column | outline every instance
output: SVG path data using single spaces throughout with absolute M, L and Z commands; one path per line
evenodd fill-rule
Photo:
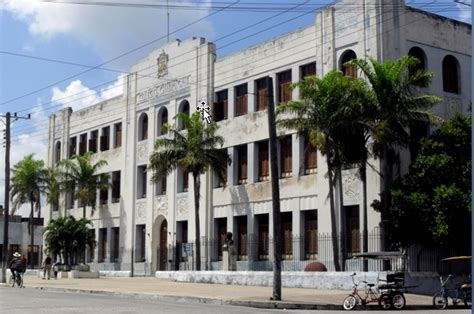
M 301 154 L 301 149 L 302 143 L 301 138 L 297 135 L 299 134 L 295 133 L 291 135 L 292 139 L 292 176 L 295 177 L 299 177 L 300 175 L 300 169 L 303 161 Z
M 257 177 L 258 169 L 257 171 L 258 158 L 257 154 L 256 143 L 255 142 L 247 144 L 247 148 L 248 156 L 247 155 L 248 163 L 248 184 L 257 182 Z
M 248 113 L 256 111 L 255 110 L 255 101 L 256 97 L 255 92 L 255 82 L 252 80 L 247 83 L 247 88 L 248 96 L 247 94 Z
M 299 82 L 300 78 L 300 74 L 299 67 L 298 65 L 294 66 L 293 66 L 291 70 L 292 78 L 292 83 L 296 83 Z M 292 100 L 297 100 L 299 97 L 299 90 L 298 88 L 294 88 L 292 92 Z
M 228 149 L 227 147 L 228 154 L 231 156 L 232 162 L 231 166 L 228 168 L 227 177 L 227 184 L 228 186 L 232 186 L 236 184 L 237 180 L 237 174 L 238 164 L 236 151 L 235 147 L 229 147 Z
M 301 212 L 297 209 L 293 209 L 292 214 L 292 226 L 293 248 L 293 260 L 296 261 L 300 261 L 302 258 L 303 254 L 302 249 L 303 251 L 303 246 L 304 241 L 302 241 L 304 238 L 304 233 L 302 232 L 301 225 Z
M 228 89 L 228 119 L 230 119 L 234 118 L 235 114 L 235 91 L 233 86 L 230 86 Z

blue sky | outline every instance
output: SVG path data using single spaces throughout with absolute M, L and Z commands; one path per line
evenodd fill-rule
M 100 64 L 143 44 L 166 36 L 166 11 L 162 9 L 149 9 L 126 7 L 107 7 L 101 6 L 45 3 L 40 0 L 0 0 L 0 112 L 32 113 L 32 120 L 15 122 L 12 131 L 12 164 L 28 153 L 35 153 L 38 158 L 46 158 L 46 134 L 48 125 L 47 118 L 50 113 L 67 106 L 77 109 L 111 97 L 120 93 L 120 74 L 115 72 L 95 70 L 60 83 L 55 83 L 85 70 L 87 68 L 15 56 L 10 54 L 20 54 L 93 66 Z M 170 37 L 184 39 L 193 36 L 201 36 L 213 41 L 269 17 L 268 21 L 217 42 L 219 57 L 302 26 L 310 24 L 314 21 L 314 14 L 309 10 L 289 13 L 234 11 L 226 10 L 219 12 L 210 9 L 211 1 L 170 1 L 170 4 L 186 4 L 191 10 L 170 10 L 170 31 L 173 32 L 199 19 L 203 19 Z M 406 4 L 471 23 L 471 8 L 451 0 L 414 0 Z M 110 69 L 127 72 L 130 65 L 154 49 L 166 43 L 164 39 L 106 65 Z M 0 204 L 3 204 L 4 151 L 1 147 L 0 152 Z M 154 4 L 167 2 L 152 0 L 103 0 L 108 2 Z M 302 0 L 273 0 L 274 7 L 302 4 Z M 313 8 L 333 1 L 321 0 L 310 0 L 305 3 Z M 249 2 L 265 2 L 252 0 L 245 0 L 231 7 L 245 6 Z M 11 100 L 40 89 L 42 90 L 29 96 Z M 231 0 L 222 0 L 213 4 L 220 5 Z M 246 39 L 242 37 L 259 32 L 259 34 Z M 89 97 L 78 99 L 78 92 Z M 222 50 L 218 48 L 226 44 L 230 45 Z M 463 0 L 468 4 L 472 0 Z

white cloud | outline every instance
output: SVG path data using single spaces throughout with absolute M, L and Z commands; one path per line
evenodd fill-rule
M 456 14 L 456 18 L 464 22 L 472 24 L 472 11 L 470 7 L 465 4 L 463 4 L 457 3 L 456 6 L 458 10 L 459 10 L 457 16 Z M 464 1 L 466 3 L 470 3 L 472 2 Z
M 120 75 L 114 83 L 101 89 L 99 93 L 87 87 L 79 80 L 73 81 L 63 90 L 55 86 L 52 90 L 53 94 L 51 100 L 53 103 L 62 105 L 63 108 L 70 107 L 75 111 L 79 110 L 97 103 L 114 97 L 123 93 L 123 75 Z
M 49 3 L 41 2 L 37 0 L 20 1 L 16 0 L 4 0 L 3 9 L 11 12 L 15 18 L 26 23 L 30 33 L 37 38 L 48 40 L 61 35 L 69 36 L 92 48 L 104 59 L 112 58 L 122 53 L 152 40 L 166 35 L 166 11 L 161 9 L 118 7 Z M 170 11 L 170 32 L 209 14 L 208 5 L 200 5 L 201 10 L 192 10 Z M 202 21 L 171 37 L 179 36 L 185 38 L 193 35 L 206 36 L 214 35 L 211 23 L 207 21 Z M 184 4 L 196 5 L 189 1 L 180 1 Z M 147 3 L 159 4 L 164 2 L 151 1 Z M 161 40 L 158 45 L 164 44 Z

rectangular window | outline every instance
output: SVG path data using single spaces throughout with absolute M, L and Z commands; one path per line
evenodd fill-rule
M 239 116 L 242 115 L 247 114 L 248 110 L 247 105 L 247 84 L 243 84 L 236 87 L 235 88 L 235 116 Z
M 280 161 L 281 177 L 283 178 L 287 177 L 291 177 L 292 173 L 292 140 L 291 136 L 287 136 L 280 139 Z
M 238 184 L 246 184 L 247 182 L 247 170 L 248 166 L 247 161 L 247 145 L 242 145 L 237 148 L 238 171 Z
M 93 247 L 88 247 L 88 253 L 89 251 L 88 258 L 88 262 L 93 262 L 95 258 L 95 248 Z M 89 236 L 90 238 L 95 240 L 96 239 L 95 234 L 95 229 L 89 229 Z
M 119 262 L 119 253 L 120 233 L 120 228 L 118 227 L 114 227 L 113 229 L 112 227 L 113 245 L 113 249 L 111 253 L 111 258 L 112 256 L 111 262 L 115 262 L 115 263 Z
M 114 171 L 116 172 L 112 172 L 112 203 L 116 203 L 120 201 L 120 192 L 121 178 L 120 171 Z
M 237 259 L 240 260 L 248 260 L 248 243 L 247 222 L 247 216 L 238 216 L 237 218 L 236 216 L 237 230 Z
M 302 80 L 306 78 L 306 77 L 315 76 L 316 74 L 316 63 L 314 62 L 307 64 L 300 67 L 300 79 Z
M 100 149 L 101 151 L 105 151 L 109 150 L 110 136 L 110 127 L 107 126 L 107 127 L 102 128 L 102 134 L 100 138 Z
M 307 174 L 315 173 L 317 169 L 317 149 L 310 143 L 308 138 L 305 138 L 304 143 L 304 173 Z
M 267 214 L 262 214 L 258 215 L 255 215 L 257 221 L 258 235 L 258 259 L 261 260 L 268 260 L 269 252 L 269 215 Z
M 79 146 L 79 154 L 82 155 L 87 151 L 87 133 L 85 133 L 80 135 Z
M 219 161 L 221 165 L 224 169 L 224 180 L 222 180 L 218 177 L 216 173 L 215 174 L 215 181 L 214 188 L 219 187 L 224 187 L 227 183 L 227 179 L 228 165 L 227 160 L 223 159 L 221 160 L 219 160 Z M 224 152 L 227 153 L 227 149 L 223 149 Z
M 223 252 L 223 245 L 225 244 L 227 232 L 227 219 L 225 218 L 217 218 L 216 221 L 217 251 L 218 260 L 220 261 L 222 260 Z
M 70 158 L 75 155 L 76 155 L 77 139 L 76 137 L 71 137 L 69 141 L 69 153 L 68 158 Z
M 188 221 L 178 221 L 177 224 L 177 241 L 181 243 L 188 243 Z
M 261 111 L 266 109 L 267 107 L 269 93 L 269 89 L 267 85 L 267 78 L 263 78 L 256 81 L 256 111 Z
M 269 180 L 269 145 L 268 141 L 262 141 L 257 144 L 258 146 L 258 181 L 265 181 Z
M 317 259 L 318 249 L 318 219 L 316 210 L 304 211 L 305 231 L 305 246 L 304 244 L 305 252 L 305 259 Z
M 137 198 L 146 198 L 147 194 L 147 177 L 146 166 L 138 166 L 137 171 Z
M 70 183 L 68 184 L 67 184 L 70 189 L 70 190 L 66 192 L 66 209 L 73 209 L 74 207 L 74 195 L 75 187 L 74 183 Z
M 291 101 L 292 99 L 292 91 L 290 90 L 290 86 L 292 82 L 291 70 L 289 70 L 278 74 L 278 87 L 279 103 Z
M 216 101 L 214 104 L 214 108 L 213 117 L 214 121 L 220 121 L 228 118 L 228 90 L 224 90 L 216 93 Z
M 359 208 L 358 204 L 353 206 L 344 206 L 345 213 L 346 217 L 346 249 L 348 254 L 356 253 L 360 253 L 360 229 L 359 212 Z
M 285 213 L 281 213 L 281 221 L 282 233 L 281 231 L 282 239 L 282 259 L 285 260 L 291 260 L 293 257 L 292 229 L 292 212 L 283 212 Z
M 182 173 L 182 187 L 181 192 L 188 192 L 189 186 L 189 174 L 188 172 L 183 170 Z
M 168 177 L 164 176 L 156 183 L 156 195 L 165 195 L 167 190 L 167 178 Z
M 107 228 L 100 228 L 99 231 L 99 262 L 105 262 L 107 257 Z
M 39 245 L 28 245 L 28 252 L 27 256 L 28 264 L 31 265 L 31 263 L 35 266 L 39 266 L 40 262 L 39 261 Z
M 104 205 L 108 203 L 108 189 L 101 189 L 99 193 L 99 198 L 101 206 L 102 205 Z
M 94 152 L 92 153 L 97 153 L 98 139 L 98 130 L 94 130 L 96 131 L 92 131 L 91 134 L 89 141 L 89 151 Z
M 122 123 L 120 122 L 121 123 L 116 123 L 114 126 L 114 148 L 116 148 L 121 147 L 122 143 Z
M 146 252 L 145 248 L 146 242 L 146 225 L 142 224 L 144 225 L 137 225 L 136 228 L 136 251 L 137 249 L 136 258 L 136 262 L 145 262 L 146 258 Z

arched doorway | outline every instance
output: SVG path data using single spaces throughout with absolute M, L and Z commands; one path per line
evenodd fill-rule
M 168 235 L 167 226 L 167 221 L 168 220 L 164 219 L 161 224 L 160 229 L 159 245 L 158 250 L 159 262 L 159 266 L 158 270 L 166 270 L 168 255 L 168 250 L 167 233 Z

